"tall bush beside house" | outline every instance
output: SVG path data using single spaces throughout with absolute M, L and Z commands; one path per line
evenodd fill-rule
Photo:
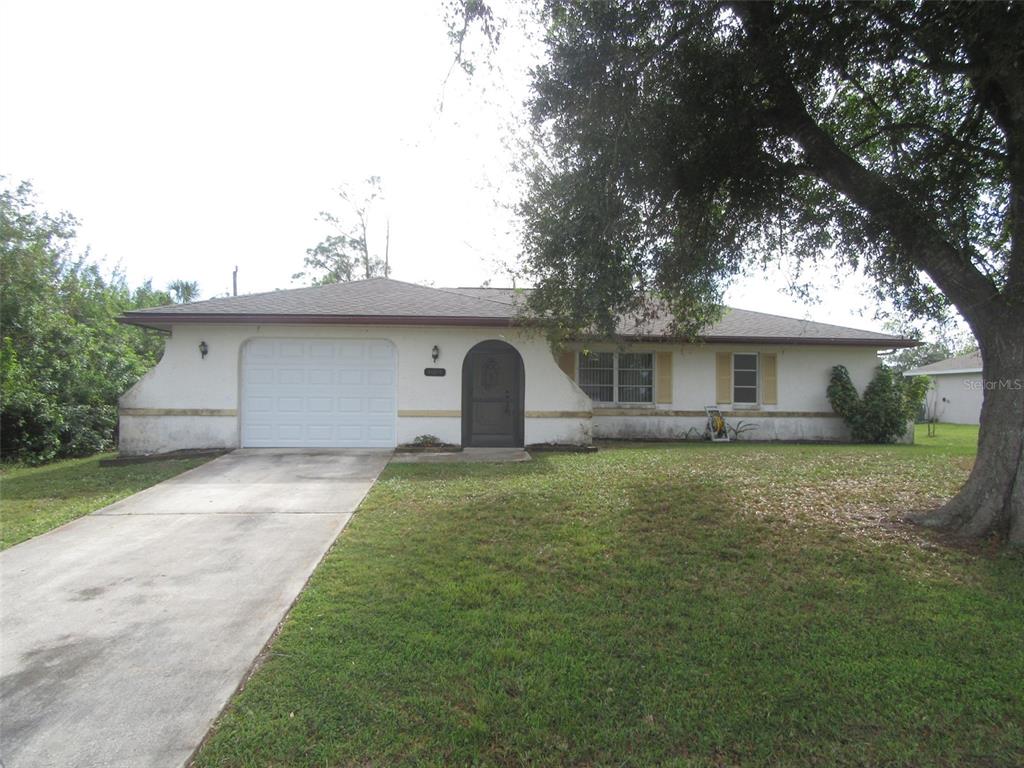
M 75 220 L 67 214 L 52 216 L 38 209 L 29 184 L 0 191 L 0 452 L 5 459 L 36 463 L 63 456 L 86 455 L 112 446 L 117 417 L 117 397 L 159 359 L 164 341 L 153 333 L 117 323 L 115 318 L 127 309 L 171 303 L 169 295 L 146 284 L 132 292 L 119 272 L 105 277 L 98 266 L 74 251 Z
M 893 443 L 907 431 L 909 421 L 913 419 L 920 409 L 927 391 L 928 381 L 926 377 L 915 377 L 906 379 L 888 367 L 880 366 L 861 397 L 844 366 L 838 365 L 833 368 L 827 392 L 828 399 L 834 411 L 841 416 L 850 428 L 853 440 L 857 442 L 880 443 Z

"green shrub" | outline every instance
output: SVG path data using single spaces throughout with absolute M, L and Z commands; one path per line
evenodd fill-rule
M 893 443 L 905 433 L 908 423 L 918 412 L 924 399 L 928 384 L 927 379 L 922 377 L 905 378 L 891 369 L 880 366 L 861 397 L 854 385 L 845 366 L 839 365 L 833 368 L 827 391 L 827 397 L 834 411 L 841 416 L 850 428 L 853 440 L 857 442 L 880 443 Z
M 419 447 L 438 447 L 446 444 L 441 439 L 434 435 L 428 434 L 418 435 L 412 442 L 412 445 Z
M 127 309 L 170 303 L 169 294 L 153 290 L 149 283 L 130 291 L 122 274 L 104 275 L 97 265 L 75 251 L 75 220 L 68 215 L 51 216 L 39 209 L 27 183 L 12 189 L 0 189 L 0 455 L 5 460 L 39 463 L 66 456 L 83 456 L 114 446 L 118 397 L 158 360 L 164 343 L 158 334 L 118 323 L 116 317 Z

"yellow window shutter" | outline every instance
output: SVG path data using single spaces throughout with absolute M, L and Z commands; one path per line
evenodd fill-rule
M 732 361 L 732 357 L 730 353 L 726 352 L 718 352 L 716 355 L 716 404 L 727 404 L 732 402 L 732 373 L 731 369 Z
M 673 380 L 672 375 L 673 353 L 670 351 L 656 353 L 655 370 L 656 374 L 655 389 L 655 402 L 659 404 L 671 404 L 673 401 Z
M 575 352 L 571 350 L 564 350 L 559 353 L 558 360 L 558 364 L 561 370 L 571 379 L 575 379 Z
M 777 355 L 773 353 L 763 353 L 760 355 L 762 387 L 761 402 L 764 404 L 776 405 L 778 401 L 777 372 Z

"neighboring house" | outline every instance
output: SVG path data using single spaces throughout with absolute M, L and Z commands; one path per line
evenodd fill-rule
M 720 405 L 729 423 L 744 422 L 758 429 L 744 436 L 755 439 L 844 440 L 850 433 L 832 412 L 825 395 L 832 366 L 844 363 L 859 389 L 867 385 L 878 363 L 877 350 L 911 346 L 917 342 L 888 335 L 734 309 L 692 344 L 669 339 L 667 318 L 644 328 L 623 326 L 619 342 L 574 343 L 553 351 L 542 331 L 515 323 L 522 292 L 506 289 L 436 289 L 383 278 L 131 311 L 121 321 L 170 332 L 162 360 L 120 399 L 120 448 L 126 454 L 213 447 L 392 447 L 428 433 L 450 443 L 478 446 L 590 442 L 593 437 L 681 437 L 690 429 L 704 431 L 706 405 Z
M 979 424 L 983 397 L 982 368 L 981 354 L 977 351 L 906 371 L 903 376 L 930 376 L 934 385 L 926 399 L 927 417 L 942 422 L 962 424 Z

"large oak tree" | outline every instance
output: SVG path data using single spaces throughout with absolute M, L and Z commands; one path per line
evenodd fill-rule
M 999 535 L 1024 545 L 1024 3 L 977 3 L 710 2 L 546 0 L 541 9 L 547 27 L 545 61 L 534 70 L 530 108 L 538 148 L 522 209 L 526 225 L 525 270 L 539 287 L 531 299 L 535 310 L 560 318 L 565 331 L 597 326 L 611 334 L 616 315 L 647 312 L 652 297 L 673 307 L 684 331 L 700 327 L 720 300 L 722 285 L 745 263 L 788 255 L 804 260 L 834 259 L 870 275 L 880 294 L 910 314 L 938 316 L 953 306 L 971 327 L 981 348 L 986 386 L 976 465 L 958 496 L 922 521 L 976 536 Z M 467 0 L 463 17 L 494 27 L 486 4 Z

